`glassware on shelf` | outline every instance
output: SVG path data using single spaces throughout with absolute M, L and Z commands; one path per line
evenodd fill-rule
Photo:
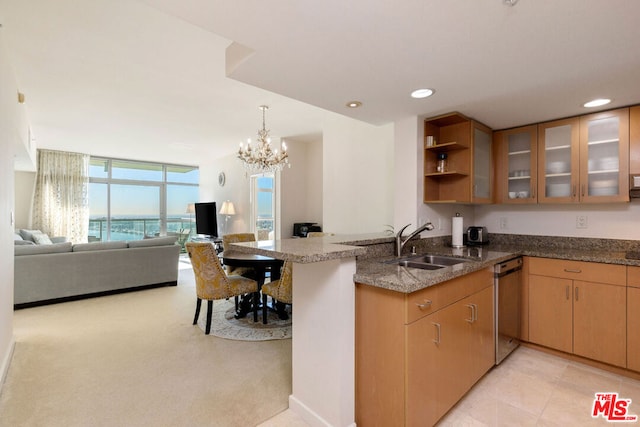
M 447 154 L 445 153 L 439 153 L 437 156 L 437 163 L 436 168 L 437 172 L 442 173 L 447 172 L 448 168 L 447 159 Z

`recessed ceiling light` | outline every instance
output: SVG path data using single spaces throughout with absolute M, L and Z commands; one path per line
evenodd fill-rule
M 362 102 L 358 101 L 351 101 L 347 103 L 346 106 L 350 108 L 357 108 L 361 106 L 362 106 Z
M 428 97 L 432 95 L 435 91 L 432 89 L 425 88 L 427 89 L 419 89 L 415 90 L 411 93 L 411 97 L 419 99 Z
M 590 108 L 605 105 L 611 102 L 611 100 L 609 99 L 596 99 L 591 101 L 589 101 L 582 105 L 585 107 Z

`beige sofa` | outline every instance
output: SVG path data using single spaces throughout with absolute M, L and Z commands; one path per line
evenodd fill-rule
M 68 242 L 39 245 L 14 245 L 14 307 L 19 308 L 108 294 L 147 287 L 177 284 L 180 245 L 176 244 L 176 237 L 159 237 L 155 238 L 125 242 L 118 241 L 77 244 L 73 245 Z

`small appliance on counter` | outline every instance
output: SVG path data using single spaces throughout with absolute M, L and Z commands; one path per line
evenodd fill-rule
M 476 245 L 484 245 L 489 243 L 488 235 L 488 231 L 486 227 L 482 226 L 468 226 L 466 233 L 466 244 L 471 246 Z
M 322 230 L 321 226 L 317 225 L 317 223 L 306 222 L 304 223 L 294 223 L 293 228 L 293 237 L 307 237 L 308 232 L 321 232 Z

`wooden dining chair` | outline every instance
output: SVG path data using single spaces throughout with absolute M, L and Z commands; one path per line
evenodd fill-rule
M 202 300 L 208 300 L 208 309 L 205 334 L 209 334 L 211 329 L 211 321 L 213 306 L 213 300 L 225 299 L 251 293 L 254 297 L 254 316 L 256 316 L 259 303 L 258 290 L 258 283 L 254 280 L 238 275 L 227 275 L 224 271 L 212 243 L 187 242 L 185 246 L 190 258 L 195 277 L 197 300 L 193 325 L 197 324 L 201 307 Z
M 292 304 L 292 261 L 285 261 L 281 270 L 281 275 L 279 279 L 272 282 L 266 283 L 262 286 L 262 310 L 263 324 L 267 324 L 267 297 L 271 296 L 276 302 L 275 306 L 288 304 Z M 285 312 L 283 307 L 279 307 L 278 314 L 282 320 L 287 318 L 286 310 Z

